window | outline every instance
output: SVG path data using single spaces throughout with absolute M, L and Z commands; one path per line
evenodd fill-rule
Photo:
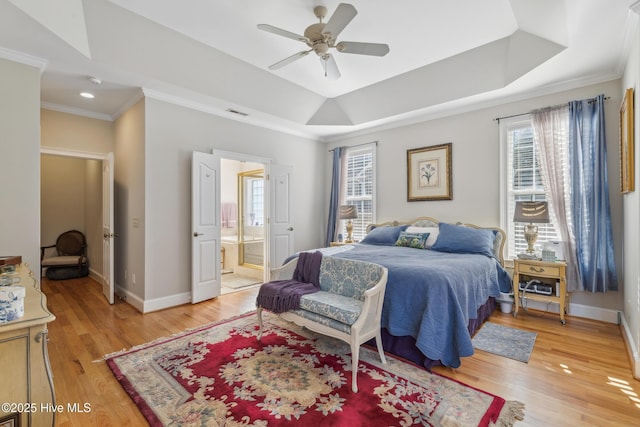
M 516 258 L 518 254 L 526 251 L 527 244 L 524 238 L 524 224 L 513 222 L 515 203 L 519 201 L 548 201 L 550 212 L 553 212 L 553 207 L 550 199 L 545 194 L 539 167 L 538 157 L 533 139 L 533 128 L 529 114 L 515 119 L 504 119 L 500 122 L 501 132 L 501 151 L 502 155 L 501 194 L 501 227 L 507 232 L 506 259 Z M 538 224 L 538 237 L 536 245 L 552 240 L 559 240 L 555 227 L 551 224 Z
M 344 200 L 345 204 L 353 205 L 357 206 L 358 214 L 358 218 L 353 220 L 353 239 L 359 241 L 363 239 L 366 233 L 366 227 L 370 224 L 375 222 L 375 143 L 365 145 L 347 149 L 346 158 Z
M 254 224 L 251 225 L 263 225 L 264 217 L 264 179 L 262 178 L 260 179 L 255 179 L 251 180 L 251 193 L 250 197 L 251 207 L 251 211 L 255 217 Z
M 238 172 L 238 184 L 239 198 L 241 198 L 240 210 L 241 226 L 263 226 L 265 218 L 264 187 L 265 183 L 263 170 L 253 170 L 253 171 Z

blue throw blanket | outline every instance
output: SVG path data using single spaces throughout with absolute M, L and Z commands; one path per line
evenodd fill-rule
M 300 253 L 298 261 L 292 279 L 272 281 L 261 285 L 256 301 L 256 305 L 275 313 L 280 313 L 299 308 L 300 298 L 304 295 L 316 292 L 320 289 L 319 280 L 320 267 L 322 259 L 322 253 L 318 251 L 313 253 L 305 252 Z

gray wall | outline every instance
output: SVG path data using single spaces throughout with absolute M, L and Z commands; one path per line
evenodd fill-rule
M 131 299 L 127 300 L 140 310 L 145 298 L 145 228 L 144 224 L 145 208 L 145 100 L 141 100 L 115 121 L 114 182 L 114 231 L 118 236 L 114 241 L 115 285 L 126 290 Z M 134 223 L 134 219 L 138 219 L 138 223 Z
M 2 186 L 2 202 L 0 202 L 0 255 L 19 255 L 38 276 L 40 260 L 40 92 L 40 69 L 0 58 L 0 182 Z
M 640 108 L 638 102 L 640 98 L 639 94 L 640 66 L 640 30 L 636 30 L 630 54 L 622 81 L 621 94 L 628 88 L 634 88 L 635 102 L 634 116 L 635 129 L 635 191 L 623 196 L 624 257 L 623 261 L 624 291 L 624 316 L 623 320 L 625 328 L 628 332 L 626 336 L 632 355 L 632 360 L 634 364 L 634 376 L 640 379 L 640 265 L 639 260 L 640 254 L 640 151 L 637 147 L 640 140 Z
M 211 152 L 215 149 L 271 159 L 273 163 L 293 166 L 293 189 L 295 233 L 295 251 L 319 246 L 324 232 L 324 181 L 322 177 L 324 172 L 323 157 L 326 148 L 320 143 L 222 118 L 146 97 L 145 104 L 145 174 L 144 193 L 146 214 L 142 220 L 145 234 L 145 300 L 156 300 L 190 292 L 191 212 L 191 151 Z
M 608 174 L 615 240 L 616 258 L 621 283 L 623 279 L 622 260 L 623 229 L 622 224 L 622 200 L 619 191 L 618 134 L 618 113 L 621 100 L 621 84 L 620 79 L 545 96 L 534 97 L 520 101 L 409 125 L 332 142 L 330 148 L 343 145 L 351 145 L 378 140 L 377 157 L 377 223 L 392 220 L 409 220 L 422 216 L 431 216 L 445 222 L 468 222 L 484 226 L 500 226 L 500 167 L 499 124 L 494 118 L 528 112 L 534 109 L 567 102 L 571 100 L 589 98 L 603 93 L 610 98 L 606 103 L 606 112 L 608 147 Z M 453 201 L 407 202 L 406 187 L 406 150 L 439 144 L 452 142 L 452 163 Z M 623 310 L 623 294 L 621 285 L 619 292 L 610 292 L 606 294 L 572 293 L 571 303 L 584 306 L 583 310 L 588 311 L 593 307 L 610 311 Z M 330 182 L 331 159 L 329 153 L 325 153 L 325 182 Z

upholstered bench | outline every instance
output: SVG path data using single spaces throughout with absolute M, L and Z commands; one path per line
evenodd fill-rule
M 376 339 L 377 348 L 382 362 L 386 363 L 381 340 L 380 321 L 388 272 L 385 267 L 367 262 L 324 256 L 320 264 L 319 290 L 302 296 L 299 308 L 278 313 L 282 318 L 321 334 L 337 338 L 350 344 L 352 359 L 352 390 L 357 393 L 357 371 L 360 345 L 372 338 Z M 271 271 L 271 281 L 292 279 L 299 258 L 295 258 L 281 267 Z M 257 312 L 259 327 L 258 341 L 262 335 L 262 312 L 265 308 L 258 305 Z

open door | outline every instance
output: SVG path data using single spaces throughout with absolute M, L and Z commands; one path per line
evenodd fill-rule
M 221 264 L 220 255 L 221 251 L 220 234 L 220 207 L 219 203 L 220 183 L 220 155 L 197 152 L 193 152 L 192 159 L 192 304 L 219 296 L 221 292 Z
M 294 244 L 293 204 L 291 187 L 292 177 L 292 166 L 270 164 L 268 177 L 269 187 L 269 249 L 269 268 L 275 268 L 281 265 L 286 258 L 294 253 Z
M 113 241 L 115 234 L 113 230 L 114 216 L 114 171 L 113 169 L 114 157 L 113 153 L 109 153 L 106 158 L 102 160 L 102 173 L 103 221 L 103 293 L 110 304 L 114 304 L 114 286 L 113 282 L 114 272 L 114 243 Z

